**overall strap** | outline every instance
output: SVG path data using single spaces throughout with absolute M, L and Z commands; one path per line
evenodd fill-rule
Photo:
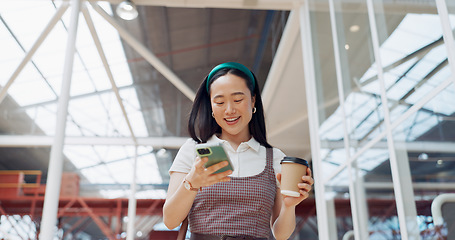
M 270 170 L 271 169 L 273 169 L 273 148 L 266 148 L 266 168 Z

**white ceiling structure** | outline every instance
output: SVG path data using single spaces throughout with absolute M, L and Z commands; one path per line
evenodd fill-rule
M 212 67 L 223 61 L 240 61 L 255 71 L 262 88 L 269 142 L 289 155 L 311 159 L 307 106 L 299 20 L 297 14 L 290 11 L 305 1 L 299 0 L 135 0 L 139 10 L 139 18 L 128 22 L 119 19 L 112 10 L 121 0 L 99 1 L 84 1 L 79 23 L 64 150 L 65 160 L 64 171 L 75 171 L 82 176 L 81 194 L 88 196 L 96 195 L 108 198 L 126 197 L 132 176 L 132 162 L 137 144 L 138 165 L 137 170 L 138 198 L 165 198 L 168 178 L 166 173 L 178 148 L 188 137 L 186 130 L 187 116 L 196 90 L 200 82 Z M 0 3 L 0 142 L 0 170 L 17 169 L 41 169 L 46 175 L 49 159 L 49 153 L 55 137 L 57 108 L 61 85 L 70 14 L 69 1 L 25 0 L 13 0 Z M 442 78 L 450 75 L 439 29 L 432 29 L 436 21 L 433 1 L 383 1 L 384 9 L 395 14 L 388 19 L 390 38 L 382 43 L 382 50 L 394 71 L 389 77 L 390 97 L 396 104 L 397 116 L 412 105 L 426 92 L 410 93 L 412 86 L 431 88 L 438 84 L 435 74 Z M 418 153 L 422 152 L 447 154 L 439 158 L 452 162 L 455 146 L 453 142 L 454 92 L 453 88 L 442 93 L 437 100 L 425 106 L 415 124 L 401 133 L 411 141 L 405 144 L 408 151 Z M 323 139 L 322 146 L 328 164 L 325 169 L 332 170 L 340 167 L 338 160 L 343 151 L 339 105 L 337 89 L 322 78 L 324 104 L 318 107 L 327 117 L 321 125 Z M 374 101 L 378 93 L 376 86 L 368 84 L 376 77 L 369 62 L 358 58 L 356 52 L 350 52 L 349 61 L 357 65 L 353 75 L 359 76 L 358 86 L 354 84 L 346 101 L 352 106 L 352 111 L 360 109 L 367 115 L 379 105 Z M 320 46 L 327 46 L 318 52 L 326 78 L 335 78 L 330 22 L 318 26 L 318 36 L 314 38 Z M 345 0 L 345 4 L 355 6 L 343 15 L 346 26 L 360 25 L 360 37 L 348 40 L 351 48 L 365 45 L 366 29 L 361 0 Z M 353 132 L 352 146 L 361 147 L 380 128 L 381 120 L 365 118 Z M 366 174 L 388 172 L 380 167 L 387 157 L 385 143 L 381 142 L 375 146 L 377 150 L 362 167 Z M 327 1 L 314 1 L 314 18 L 324 19 L 328 14 Z M 435 174 L 436 170 L 434 165 L 416 168 L 422 176 Z M 396 77 L 410 71 L 408 78 L 395 85 Z M 394 45 L 407 36 L 414 44 Z M 446 135 L 445 140 L 435 133 L 439 127 Z M 334 186 L 343 184 L 342 180 L 335 178 Z M 410 67 L 417 63 L 422 64 L 417 68 Z

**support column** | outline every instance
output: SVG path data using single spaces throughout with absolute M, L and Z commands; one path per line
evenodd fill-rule
M 335 211 L 330 211 L 330 197 L 326 196 L 326 189 L 323 176 L 322 161 L 320 155 L 319 119 L 318 103 L 316 93 L 317 93 L 316 86 L 315 77 L 314 58 L 312 50 L 313 46 L 311 38 L 311 31 L 308 0 L 297 8 L 299 14 L 300 34 L 301 34 L 304 75 L 304 79 L 306 88 L 306 95 L 308 110 L 308 115 L 311 149 L 314 178 L 315 180 L 314 187 L 316 203 L 318 234 L 319 239 L 337 239 L 336 232 Z M 336 236 L 330 236 L 334 234 Z
M 436 4 L 438 12 L 439 17 L 440 17 L 443 34 L 444 44 L 447 50 L 449 66 L 451 70 L 452 75 L 455 75 L 455 47 L 454 38 L 451 25 L 450 23 L 449 16 L 448 8 L 445 0 L 436 0 Z M 455 78 L 453 78 L 452 77 L 454 86 L 455 86 Z
M 75 50 L 75 45 L 77 34 L 77 28 L 81 2 L 80 0 L 72 0 L 71 5 L 72 9 L 71 14 L 71 21 L 69 26 L 65 62 L 63 72 L 62 85 L 58 103 L 56 127 L 55 135 L 50 155 L 50 159 L 46 184 L 46 192 L 44 202 L 42 219 L 40 233 L 40 240 L 50 240 L 54 239 L 58 208 L 61 181 L 63 165 L 63 150 L 65 138 L 65 133 L 67 118 L 72 73 Z
M 335 8 L 333 0 L 329 0 L 330 16 L 333 41 L 338 92 L 343 123 L 344 141 L 344 147 L 346 155 L 346 159 L 349 178 L 349 188 L 353 229 L 353 233 L 356 239 L 369 239 L 368 228 L 368 213 L 366 203 L 365 190 L 363 184 L 363 179 L 360 175 L 356 163 L 352 163 L 351 158 L 351 153 L 350 138 L 348 130 L 348 126 L 345 105 L 345 95 L 344 86 L 350 83 L 350 77 L 348 64 L 347 60 L 346 51 L 341 51 L 340 45 L 343 46 L 345 37 L 344 32 L 338 28 L 339 23 L 338 23 L 335 12 Z M 339 43 L 343 41 L 343 45 Z M 345 67 L 341 67 L 344 63 Z
M 327 221 L 329 225 L 327 226 L 328 232 L 328 239 L 338 239 L 337 232 L 337 228 L 335 218 L 336 220 L 336 212 L 335 203 L 333 198 L 326 198 L 324 202 L 325 205 L 327 210 L 327 214 L 326 216 L 329 221 Z M 325 238 L 321 237 L 321 233 L 319 233 L 319 239 L 323 239 Z M 319 220 L 320 216 L 318 214 L 317 217 Z M 318 220 L 318 225 L 319 225 L 319 221 Z M 319 227 L 317 228 L 320 229 Z
M 353 205 L 351 200 L 351 210 L 353 213 L 355 212 L 357 220 L 357 226 L 354 226 L 354 234 L 357 239 L 369 239 L 369 232 L 368 230 L 369 220 L 367 202 L 365 191 L 366 190 L 364 182 L 363 176 L 360 175 L 360 170 L 355 163 L 351 170 L 355 176 L 352 180 L 353 182 L 351 187 L 350 185 L 350 190 L 355 193 L 350 197 L 355 199 L 355 204 L 357 205 Z M 354 209 L 356 211 L 352 211 Z
M 130 194 L 128 204 L 128 213 L 127 234 L 127 240 L 134 240 L 136 235 L 135 226 L 136 220 L 135 222 L 136 210 L 137 202 L 135 194 L 136 194 L 136 183 L 137 177 L 136 179 L 137 167 L 137 153 L 138 147 L 136 144 L 135 149 L 135 155 L 133 165 L 133 173 L 130 190 Z
M 402 194 L 402 201 L 407 204 L 403 204 L 405 217 L 408 233 L 408 239 L 421 239 L 420 232 L 417 220 L 417 214 L 414 193 L 414 191 L 410 169 L 408 154 L 406 149 L 402 149 L 396 148 L 395 153 L 397 160 L 398 177 L 396 176 L 399 180 L 402 186 L 410 186 L 401 188 Z M 394 181 L 395 183 L 395 177 Z M 400 227 L 401 230 L 401 224 Z
M 380 52 L 379 39 L 375 15 L 375 12 L 372 0 L 367 0 L 368 13 L 370 25 L 374 53 L 380 86 L 381 94 L 381 98 L 384 114 L 384 119 L 385 129 L 389 153 L 390 163 L 394 189 L 401 236 L 403 240 L 412 239 L 410 240 L 421 239 L 418 231 L 416 231 L 417 222 L 414 196 L 413 191 L 408 159 L 404 156 L 403 151 L 397 151 L 392 131 L 393 129 L 390 118 L 390 113 L 386 90 L 381 57 Z M 403 166 L 407 164 L 407 169 Z

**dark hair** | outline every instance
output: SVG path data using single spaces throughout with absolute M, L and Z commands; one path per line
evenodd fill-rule
M 205 143 L 214 133 L 221 133 L 221 128 L 212 116 L 212 111 L 210 98 L 210 94 L 207 90 L 207 81 L 209 81 L 209 86 L 218 78 L 229 73 L 245 79 L 247 86 L 251 92 L 251 95 L 255 97 L 255 102 L 256 112 L 252 115 L 252 119 L 249 123 L 249 130 L 251 135 L 262 145 L 266 147 L 273 147 L 267 142 L 266 133 L 266 129 L 264 115 L 264 111 L 260 91 L 258 86 L 253 86 L 256 84 L 247 80 L 248 78 L 246 74 L 239 70 L 232 68 L 225 68 L 216 72 L 210 80 L 205 77 L 198 89 L 191 111 L 188 124 L 188 130 L 192 138 L 198 143 Z M 257 83 L 256 77 L 253 72 L 255 82 Z

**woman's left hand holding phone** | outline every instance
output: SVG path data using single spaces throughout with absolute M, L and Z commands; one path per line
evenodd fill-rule
M 233 172 L 230 170 L 215 174 L 213 173 L 228 165 L 227 161 L 220 162 L 207 168 L 203 166 L 208 160 L 207 156 L 201 159 L 197 157 L 189 173 L 188 174 L 181 172 L 172 172 L 165 204 L 163 207 L 163 220 L 165 224 L 169 229 L 173 229 L 180 225 L 180 223 L 184 220 L 191 208 L 197 192 L 195 191 L 190 191 L 186 190 L 182 183 L 183 179 L 185 179 L 190 182 L 193 188 L 201 188 L 209 186 L 219 182 L 231 181 L 228 175 Z
M 227 176 L 233 173 L 231 170 L 215 174 L 213 173 L 219 170 L 228 165 L 228 161 L 224 161 L 216 164 L 206 168 L 205 169 L 204 164 L 208 161 L 207 157 L 200 158 L 198 156 L 186 178 L 191 183 L 194 188 L 198 188 L 205 187 L 212 185 L 219 182 L 225 182 L 230 181 L 230 177 Z

